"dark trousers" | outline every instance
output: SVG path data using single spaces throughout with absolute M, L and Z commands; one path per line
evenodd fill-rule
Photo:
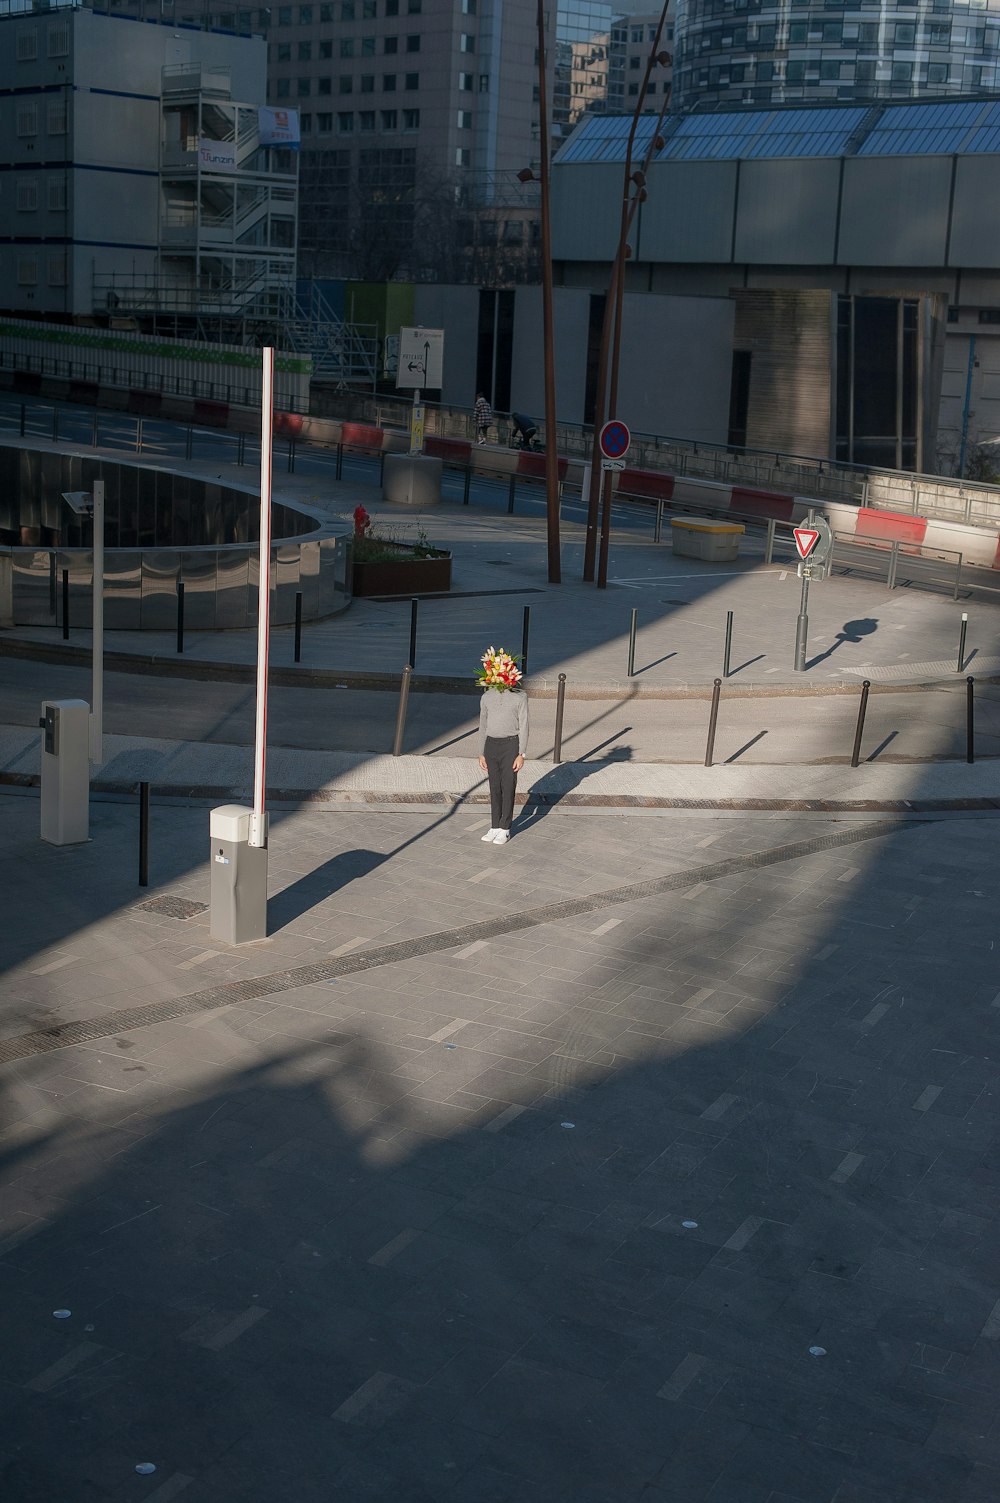
M 491 826 L 496 829 L 509 830 L 512 822 L 517 776 L 513 769 L 513 763 L 519 752 L 519 740 L 517 736 L 498 738 L 487 736 L 485 743 L 484 754 L 487 764 L 491 803 Z

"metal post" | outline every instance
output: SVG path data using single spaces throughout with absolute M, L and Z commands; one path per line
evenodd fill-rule
M 383 450 L 379 456 L 379 486 L 383 488 L 384 484 L 385 453 Z
M 135 449 L 137 453 L 141 453 L 143 449 L 143 420 L 141 416 L 136 418 L 136 428 Z
M 721 678 L 715 677 L 713 684 L 707 744 L 704 766 L 709 767 L 713 765 L 714 750 L 719 706 L 721 690 Z
M 290 438 L 288 442 L 287 465 L 287 472 L 291 474 L 295 472 L 295 444 L 294 439 Z
M 733 628 L 734 614 L 731 610 L 727 612 L 727 619 L 725 639 L 723 674 L 724 678 L 728 679 L 730 672 L 731 651 Z
M 189 461 L 192 457 L 193 443 L 193 430 L 189 426 L 186 431 L 185 450 L 185 459 Z
M 524 606 L 523 611 L 522 638 L 521 665 L 521 671 L 523 675 L 527 674 L 529 639 L 530 606 Z
M 776 523 L 776 518 L 769 518 L 766 525 L 765 564 L 770 565 L 773 560 L 773 552 L 775 539 Z
M 796 624 L 796 631 L 794 665 L 794 671 L 804 671 L 807 646 L 808 626 L 808 591 L 809 581 L 807 576 L 803 576 L 800 603 L 800 609 Z
M 419 601 L 418 597 L 412 597 L 411 602 L 410 635 L 409 642 L 409 655 L 408 662 L 411 669 L 415 669 L 415 664 L 417 637 L 417 621 Z
M 56 564 L 56 555 L 54 550 L 49 553 L 49 614 L 54 618 L 56 617 L 57 607 Z
M 57 444 L 59 436 L 59 413 L 58 408 L 54 406 L 52 416 L 52 442 Z
M 99 412 L 95 407 L 92 424 L 91 446 L 96 448 L 99 444 Z
M 860 701 L 854 743 L 850 765 L 854 768 L 858 767 L 868 700 L 870 688 L 870 681 L 866 679 L 862 684 Z
M 260 471 L 260 498 L 256 686 L 254 755 L 254 803 L 249 825 L 248 846 L 257 849 L 267 849 L 267 823 L 265 811 L 266 783 L 268 673 L 269 655 L 273 463 L 274 348 L 267 346 L 262 348 Z M 265 876 L 264 914 L 266 928 L 266 880 Z
M 342 477 L 343 453 L 343 442 L 338 442 L 336 449 L 335 480 L 340 481 Z
M 470 502 L 471 466 L 466 466 L 464 476 L 463 505 L 468 506 Z
M 148 782 L 140 782 L 139 787 L 140 802 L 139 807 L 139 865 L 138 886 L 143 887 L 148 886 L 149 815 L 149 790 L 150 786 Z
M 398 757 L 402 754 L 408 698 L 412 674 L 412 665 L 408 664 L 404 668 L 402 673 L 392 756 Z
M 20 406 L 20 421 L 19 432 L 21 437 L 25 436 L 26 416 L 26 406 L 23 402 Z
M 64 568 L 62 572 L 62 611 L 63 615 L 62 630 L 62 637 L 64 641 L 69 640 L 69 570 Z
M 630 630 L 628 654 L 628 677 L 633 677 L 635 669 L 635 657 L 637 626 L 637 607 L 631 610 Z
M 509 479 L 508 500 L 507 512 L 509 516 L 514 514 L 516 476 L 512 474 Z
M 298 664 L 301 660 L 302 603 L 303 599 L 302 592 L 296 592 L 295 607 L 294 652 L 294 661 Z
M 964 667 L 968 617 L 967 613 L 962 612 L 957 664 L 956 671 L 961 673 Z
M 93 543 L 92 596 L 92 705 L 90 721 L 90 761 L 97 766 L 103 765 L 103 686 L 104 576 L 105 486 L 104 480 L 94 480 L 92 490 L 93 507 L 92 518 Z
M 654 543 L 659 544 L 661 540 L 664 503 L 662 499 L 658 499 L 657 504 L 654 532 Z
M 887 588 L 891 590 L 895 589 L 898 564 L 899 545 L 898 541 L 894 541 L 891 546 L 887 577 Z
M 974 752 L 974 678 L 970 675 L 967 679 L 967 763 L 973 763 L 975 759 Z
M 246 435 L 241 431 L 238 436 L 237 453 L 237 463 L 238 467 L 242 467 L 245 463 L 245 447 Z
M 554 741 L 552 759 L 555 764 L 561 763 L 561 752 L 566 681 L 566 673 L 560 673 L 558 677 Z
M 177 602 L 176 643 L 176 652 L 181 655 L 184 650 L 184 580 L 178 580 L 176 588 Z

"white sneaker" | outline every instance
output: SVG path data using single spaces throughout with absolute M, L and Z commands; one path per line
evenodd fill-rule
M 494 833 L 493 842 L 495 844 L 500 844 L 507 843 L 510 839 L 510 830 L 499 830 Z
M 489 828 L 481 838 L 483 842 L 492 843 L 500 832 L 497 828 Z

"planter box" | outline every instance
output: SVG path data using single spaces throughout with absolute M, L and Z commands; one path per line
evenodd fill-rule
M 430 593 L 440 593 L 450 591 L 452 558 L 449 551 L 429 558 L 396 558 L 380 562 L 354 562 L 352 566 L 352 592 L 354 596 L 411 596 Z

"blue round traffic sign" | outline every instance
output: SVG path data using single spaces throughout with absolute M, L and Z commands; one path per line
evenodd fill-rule
M 620 458 L 625 454 L 630 445 L 630 431 L 625 423 L 616 419 L 612 419 L 603 426 L 600 435 L 599 442 L 602 453 L 606 458 Z

